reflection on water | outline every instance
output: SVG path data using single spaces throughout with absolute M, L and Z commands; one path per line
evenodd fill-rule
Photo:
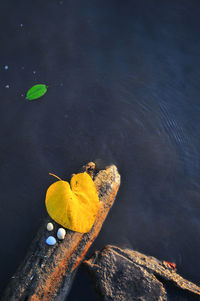
M 200 5 L 195 1 L 170 1 L 160 4 L 152 0 L 132 1 L 72 1 L 44 3 L 39 1 L 30 3 L 23 1 L 19 3 L 10 0 L 0 4 L 2 36 L 0 54 L 1 66 L 8 65 L 9 69 L 0 69 L 1 83 L 0 124 L 1 132 L 0 215 L 2 247 L 0 256 L 1 262 L 0 282 L 3 287 L 25 253 L 45 213 L 44 198 L 46 189 L 52 181 L 47 172 L 52 172 L 63 178 L 68 177 L 86 162 L 93 160 L 102 165 L 113 163 L 117 165 L 122 177 L 122 183 L 116 202 L 109 215 L 100 234 L 91 250 L 98 249 L 109 243 L 138 250 L 165 260 L 176 262 L 179 273 L 198 284 L 200 265 L 199 259 L 200 242 L 199 238 L 200 224 L 199 146 L 200 122 L 199 88 L 200 84 L 199 61 L 199 19 Z M 47 95 L 39 101 L 28 103 L 20 95 L 34 84 L 40 82 L 50 85 Z M 70 296 L 72 301 L 80 298 L 77 281 Z M 88 288 L 86 292 L 87 300 L 92 300 Z M 4 84 L 10 84 L 10 89 L 4 89 Z

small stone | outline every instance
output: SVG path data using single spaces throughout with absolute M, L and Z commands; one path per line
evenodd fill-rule
M 8 66 L 6 64 L 4 67 L 5 70 L 8 70 Z
M 54 228 L 53 224 L 50 222 L 47 224 L 47 229 L 48 231 L 52 231 Z
M 53 236 L 49 236 L 46 240 L 46 244 L 47 244 L 52 246 L 56 244 L 56 240 Z
M 57 232 L 57 235 L 58 239 L 63 240 L 64 239 L 66 234 L 66 230 L 62 228 L 59 228 Z
M 10 86 L 8 84 L 4 87 L 8 89 Z
M 36 74 L 36 71 L 34 69 L 33 74 Z

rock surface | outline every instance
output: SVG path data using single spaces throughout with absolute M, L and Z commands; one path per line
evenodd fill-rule
M 50 218 L 45 219 L 35 239 L 30 247 L 29 251 L 24 261 L 19 268 L 14 276 L 13 276 L 4 293 L 1 300 L 8 301 L 26 300 L 37 301 L 65 300 L 69 290 L 76 268 L 78 267 L 92 243 L 97 236 L 108 213 L 113 203 L 120 184 L 120 176 L 116 167 L 113 165 L 103 170 L 99 171 L 95 177 L 94 182 L 99 196 L 100 204 L 96 219 L 92 228 L 88 233 L 82 234 L 74 231 L 66 230 L 66 235 L 64 240 L 58 242 L 53 246 L 48 246 L 45 242 L 49 232 L 46 228 L 47 223 L 49 222 Z M 54 222 L 55 227 L 51 233 L 55 237 L 60 226 Z M 85 167 L 85 170 L 89 172 L 92 176 L 92 168 L 90 165 Z
M 163 262 L 153 257 L 147 256 L 139 252 L 127 249 L 123 250 L 117 247 L 108 245 L 102 251 L 96 251 L 92 257 L 88 260 L 84 261 L 84 264 L 95 282 L 96 289 L 102 300 L 129 301 L 137 300 L 137 301 L 188 300 L 200 300 L 200 287 L 191 282 L 186 280 L 176 273 L 175 269 L 164 261 Z M 170 294 L 169 289 L 170 285 L 173 289 L 175 287 L 180 291 L 181 299 L 170 299 L 168 298 Z

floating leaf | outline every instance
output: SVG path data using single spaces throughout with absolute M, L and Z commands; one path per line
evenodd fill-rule
M 94 223 L 97 213 L 99 205 L 99 198 L 97 193 L 96 188 L 92 179 L 85 171 L 84 173 L 74 174 L 69 184 L 67 181 L 60 180 L 52 184 L 47 190 L 45 202 L 47 211 L 51 218 L 59 224 L 68 229 L 82 233 L 88 232 L 92 227 Z
M 38 85 L 34 85 L 33 87 L 29 89 L 26 95 L 26 98 L 30 100 L 38 99 L 39 98 L 43 96 L 47 91 L 48 86 L 47 86 L 44 84 L 36 84 Z

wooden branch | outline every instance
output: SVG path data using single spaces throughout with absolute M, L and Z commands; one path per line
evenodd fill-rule
M 183 300 L 200 300 L 200 286 L 197 285 L 181 277 L 176 271 L 174 266 L 165 261 L 161 261 L 155 258 L 130 249 L 122 249 L 116 246 L 107 245 L 100 251 L 96 251 L 90 259 L 83 261 L 84 265 L 89 272 L 95 284 L 95 287 L 102 300 L 118 301 L 137 300 L 160 300 L 158 301 L 174 300 L 177 298 L 182 301 L 181 296 L 183 296 Z
M 27 255 L 24 261 L 20 266 L 16 273 L 12 278 L 2 297 L 1 301 L 14 301 L 18 300 L 23 301 L 27 300 L 36 301 L 65 300 L 68 293 L 73 276 L 76 269 L 83 259 L 87 251 L 98 234 L 107 215 L 113 203 L 120 184 L 120 175 L 119 175 L 116 167 L 113 165 L 99 172 L 95 177 L 94 182 L 99 195 L 100 205 L 96 220 L 90 232 L 83 234 L 67 230 L 66 236 L 63 241 L 59 241 L 53 246 L 49 246 L 44 242 L 49 235 L 49 233 L 46 229 L 47 223 L 52 220 L 49 218 L 45 219 L 36 237 L 33 242 Z M 55 226 L 50 235 L 54 235 L 56 238 L 56 233 L 59 225 L 53 222 Z M 86 166 L 86 170 L 91 172 L 91 168 Z

